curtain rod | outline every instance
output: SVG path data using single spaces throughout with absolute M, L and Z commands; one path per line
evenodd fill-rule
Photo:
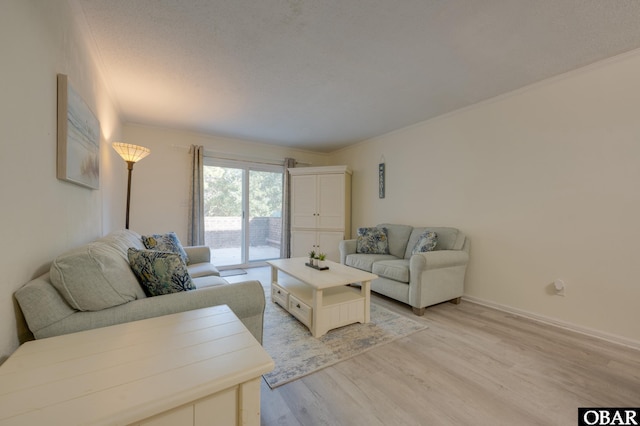
M 226 160 L 237 161 L 244 161 L 256 163 L 261 164 L 274 165 L 278 165 L 282 166 L 284 163 L 284 159 L 280 160 L 267 160 L 259 158 L 243 156 L 235 156 L 231 154 L 212 151 L 205 149 L 204 152 L 204 156 L 209 157 Z M 184 149 L 188 151 L 191 147 L 179 145 L 172 145 L 172 147 L 177 148 Z M 309 166 L 313 165 L 311 163 L 307 163 L 296 161 L 296 165 Z

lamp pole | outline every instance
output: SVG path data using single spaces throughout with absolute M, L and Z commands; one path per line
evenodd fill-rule
M 131 185 L 132 173 L 134 162 L 132 161 L 127 161 L 128 175 L 127 193 L 126 208 L 126 218 L 125 229 L 129 229 L 129 221 L 130 201 Z

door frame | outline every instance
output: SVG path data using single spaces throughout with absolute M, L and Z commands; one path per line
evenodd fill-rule
M 255 171 L 270 172 L 284 174 L 283 168 L 281 165 L 251 162 L 252 161 L 226 159 L 214 157 L 205 156 L 203 162 L 204 167 L 216 167 L 242 169 L 242 207 L 241 238 L 242 244 L 240 250 L 241 256 L 241 263 L 232 265 L 225 265 L 220 268 L 222 270 L 266 265 L 265 260 L 251 261 L 249 259 L 250 234 L 249 230 L 250 218 L 248 213 L 250 207 L 249 203 L 250 185 L 250 181 L 249 177 L 250 171 Z M 284 203 L 281 200 L 281 218 L 283 213 L 282 208 Z M 282 189 L 284 194 L 284 187 Z

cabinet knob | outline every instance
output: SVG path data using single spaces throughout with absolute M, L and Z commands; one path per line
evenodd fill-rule
M 301 308 L 300 304 L 297 304 L 296 306 L 299 310 Z

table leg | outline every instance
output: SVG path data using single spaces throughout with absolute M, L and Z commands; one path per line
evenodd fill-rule
M 365 302 L 364 311 L 364 322 L 369 324 L 370 320 L 370 287 L 371 281 L 362 281 L 361 284 L 361 294 L 364 298 L 364 304 Z
M 323 292 L 321 289 L 317 289 L 313 292 L 312 315 L 312 324 L 311 328 L 312 336 L 316 338 L 320 337 L 326 333 L 326 324 L 323 323 L 323 319 L 320 313 L 320 308 L 323 304 Z

